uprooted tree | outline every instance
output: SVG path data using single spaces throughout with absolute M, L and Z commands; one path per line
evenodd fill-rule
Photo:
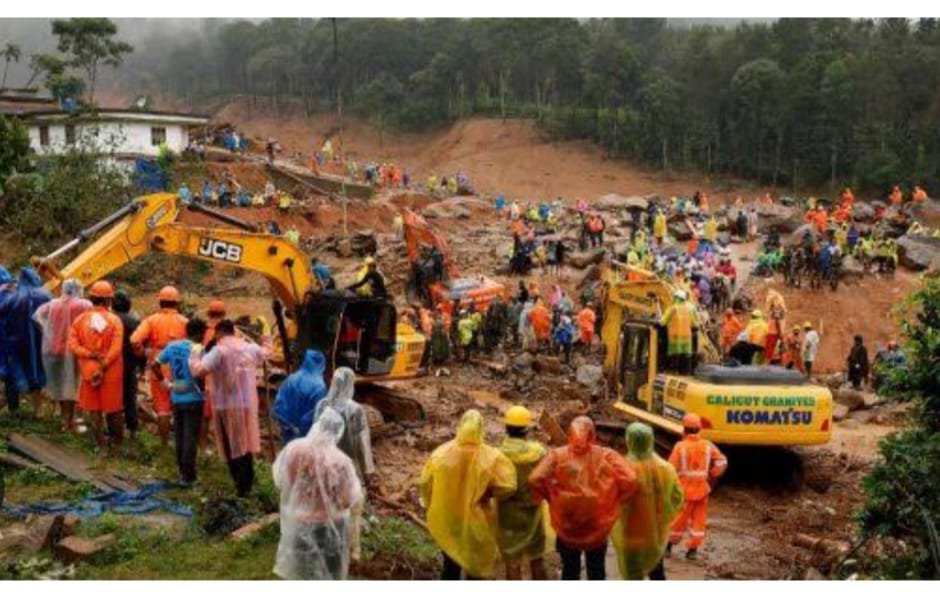
M 903 320 L 901 324 L 906 341 L 906 363 L 889 370 L 879 391 L 883 394 L 912 403 L 911 427 L 882 441 L 880 458 L 872 472 L 865 480 L 866 504 L 859 517 L 863 532 L 870 537 L 888 537 L 902 542 L 901 551 L 879 559 L 876 569 L 888 577 L 924 579 L 940 577 L 940 490 L 936 485 L 936 478 L 940 473 L 940 278 L 927 278 L 920 290 L 910 296 L 901 309 Z

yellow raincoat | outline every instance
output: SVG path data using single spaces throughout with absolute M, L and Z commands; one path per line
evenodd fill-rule
M 427 510 L 427 523 L 431 534 L 442 551 L 452 558 L 471 577 L 488 578 L 493 576 L 500 556 L 496 538 L 497 514 L 494 498 L 503 498 L 514 493 L 517 484 L 515 470 L 511 461 L 501 452 L 483 442 L 483 418 L 477 410 L 469 410 L 460 418 L 456 438 L 436 448 L 424 467 L 418 483 L 422 504 Z
M 509 560 L 529 560 L 544 556 L 554 547 L 554 533 L 551 529 L 547 503 L 536 504 L 533 500 L 528 485 L 528 477 L 537 464 L 548 454 L 540 443 L 506 436 L 499 448 L 510 460 L 515 467 L 519 487 L 513 495 L 498 502 L 498 542 L 503 558 Z
M 648 425 L 633 422 L 627 429 L 628 452 L 627 461 L 636 473 L 638 489 L 622 506 L 619 517 L 611 534 L 621 576 L 625 579 L 643 579 L 657 564 L 665 553 L 671 522 L 683 507 L 684 495 L 674 468 L 653 451 L 653 431 Z
M 667 221 L 665 215 L 660 211 L 655 215 L 654 220 L 654 224 L 653 231 L 656 238 L 661 240 L 665 238 L 666 234 L 667 226 Z

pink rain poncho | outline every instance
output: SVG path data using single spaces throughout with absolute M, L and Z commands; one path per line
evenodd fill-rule
M 305 437 L 293 440 L 279 454 L 273 466 L 274 481 L 280 492 L 280 527 L 281 535 L 273 572 L 284 579 L 306 579 L 341 580 L 347 578 L 349 562 L 348 527 L 351 507 L 362 504 L 364 493 L 352 460 L 336 446 L 342 437 L 345 423 L 342 417 L 332 409 L 325 409 Z
M 237 459 L 247 454 L 257 454 L 261 453 L 256 371 L 267 355 L 267 351 L 261 347 L 236 336 L 223 336 L 216 346 L 199 360 L 192 361 L 191 368 L 195 376 L 207 375 L 212 385 L 209 394 L 213 411 L 212 422 L 220 455 L 227 460 Z M 225 450 L 227 440 L 229 451 Z
M 33 318 L 42 330 L 42 361 L 47 381 L 46 387 L 54 401 L 76 401 L 78 392 L 79 378 L 76 360 L 68 345 L 69 331 L 74 320 L 81 314 L 92 307 L 91 303 L 82 297 L 82 286 L 77 280 L 70 278 L 63 283 L 61 296 L 42 305 L 34 313 Z

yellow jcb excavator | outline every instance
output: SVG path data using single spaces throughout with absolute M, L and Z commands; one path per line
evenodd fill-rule
M 279 235 L 269 234 L 239 219 L 197 204 L 183 204 L 175 194 L 159 193 L 140 197 L 89 228 L 45 258 L 34 257 L 32 263 L 47 280 L 46 288 L 55 293 L 65 278 L 73 277 L 86 286 L 147 253 L 156 252 L 240 268 L 262 274 L 269 282 L 274 294 L 273 309 L 281 342 L 286 344 L 284 360 L 288 371 L 297 365 L 306 349 L 315 348 L 324 352 L 332 367 L 345 366 L 353 367 L 362 381 L 370 382 L 415 377 L 418 373 L 427 340 L 409 325 L 397 322 L 397 311 L 389 300 L 350 296 L 337 291 L 321 290 L 312 276 L 309 259 L 299 247 Z M 231 228 L 200 226 L 178 219 L 183 207 L 225 224 Z M 54 262 L 68 252 L 92 240 L 71 262 L 59 269 Z M 285 306 L 296 328 L 296 335 L 290 335 L 284 316 Z
M 703 419 L 703 436 L 717 443 L 780 446 L 824 444 L 830 440 L 832 431 L 832 394 L 827 388 L 811 384 L 801 373 L 772 366 L 722 366 L 720 351 L 704 331 L 696 331 L 693 337 L 693 347 L 698 363 L 693 375 L 681 375 L 666 367 L 667 333 L 660 316 L 673 302 L 675 287 L 649 271 L 612 262 L 604 279 L 604 321 L 600 336 L 605 346 L 604 366 L 609 386 L 618 400 L 613 406 L 624 414 L 674 434 L 682 434 L 681 422 L 685 413 L 695 412 Z M 703 313 L 696 309 L 697 325 L 702 328 Z

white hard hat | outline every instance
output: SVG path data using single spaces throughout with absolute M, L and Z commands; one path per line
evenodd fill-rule
M 687 296 L 686 292 L 682 290 L 677 290 L 675 293 L 675 298 L 679 300 L 686 300 Z

